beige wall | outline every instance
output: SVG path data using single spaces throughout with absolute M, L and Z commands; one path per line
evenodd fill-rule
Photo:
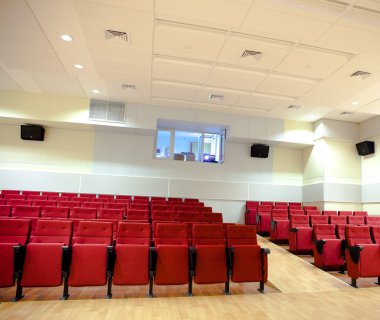
M 45 136 L 45 142 L 20 140 L 20 125 L 6 125 L 2 124 L 0 127 L 0 169 L 7 169 L 37 170 L 42 171 L 75 172 L 81 172 L 79 173 L 91 172 L 92 168 L 92 161 L 94 145 L 94 132 L 90 131 L 73 130 L 54 128 L 47 128 Z
M 315 141 L 314 147 L 308 147 L 303 150 L 303 181 L 304 185 L 323 182 L 324 174 L 324 163 L 325 145 L 325 141 L 322 139 Z
M 276 184 L 302 185 L 302 149 L 296 149 L 275 147 L 273 153 L 273 183 Z

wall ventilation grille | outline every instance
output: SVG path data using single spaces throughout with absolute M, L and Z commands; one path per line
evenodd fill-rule
M 90 111 L 89 116 L 90 120 L 110 122 L 119 123 L 125 123 L 126 107 L 125 103 L 107 101 L 97 100 L 91 100 L 90 107 Z

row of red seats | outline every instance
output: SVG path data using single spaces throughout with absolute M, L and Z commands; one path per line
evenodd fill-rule
M 110 201 L 113 199 L 120 199 L 136 201 L 149 202 L 163 201 L 168 202 L 191 202 L 195 203 L 199 202 L 199 199 L 188 198 L 170 197 L 148 196 L 117 195 L 105 194 L 83 193 L 61 192 L 39 191 L 17 190 L 1 190 L 0 194 L 0 198 L 6 198 L 11 195 L 21 195 L 26 198 L 19 198 L 22 199 L 27 199 L 31 197 L 38 196 L 45 196 L 54 200 L 53 196 L 54 197 L 67 197 L 68 200 L 73 198 L 76 199 L 79 197 L 83 197 L 91 199 L 109 199 Z
M 29 220 L 0 220 L 0 257 L 5 270 L 0 275 L 0 287 L 13 286 L 16 278 L 17 284 L 15 302 L 23 297 L 22 292 L 24 287 L 47 287 L 64 285 L 62 299 L 67 299 L 69 295 L 69 287 L 94 286 L 107 285 L 107 298 L 112 298 L 112 285 L 149 285 L 149 296 L 153 298 L 153 284 L 160 285 L 188 284 L 188 295 L 192 295 L 192 282 L 199 284 L 224 283 L 225 293 L 229 295 L 229 282 L 259 282 L 261 292 L 267 280 L 268 270 L 267 255 L 270 251 L 257 245 L 255 226 L 229 225 L 225 236 L 222 224 L 194 224 L 192 232 L 192 246 L 188 245 L 187 230 L 185 224 L 171 223 L 158 223 L 153 236 L 154 246 L 150 248 L 150 224 L 123 222 L 119 224 L 115 247 L 112 246 L 112 224 L 108 222 L 88 221 L 80 222 L 75 244 L 69 247 L 72 230 L 72 222 L 59 220 L 38 220 L 36 231 L 29 244 L 25 244 L 30 228 Z
M 315 241 L 313 245 L 313 250 L 314 262 L 316 266 L 325 269 L 338 268 L 343 271 L 346 263 L 348 275 L 351 279 L 351 285 L 357 288 L 357 279 L 361 277 L 378 277 L 378 284 L 380 284 L 380 226 L 345 226 L 344 231 L 344 240 L 338 237 L 332 225 L 316 225 L 314 228 L 314 235 Z

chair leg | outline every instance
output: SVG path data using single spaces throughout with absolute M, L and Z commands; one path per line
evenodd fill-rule
M 230 290 L 230 285 L 229 281 L 226 281 L 225 283 L 225 287 L 224 291 L 225 295 L 229 295 L 231 294 L 229 288 Z
M 106 297 L 107 299 L 111 299 L 112 297 L 112 276 L 108 276 L 107 279 L 107 293 Z
M 380 285 L 380 278 L 379 276 L 377 282 L 375 282 L 375 284 Z
M 259 292 L 264 293 L 264 282 L 262 281 L 260 281 L 259 289 L 257 289 Z
M 192 295 L 193 297 L 192 288 L 192 277 L 190 274 L 189 276 L 188 289 L 187 296 L 191 297 Z
M 339 273 L 344 274 L 345 274 L 345 266 L 344 265 L 340 267 L 340 269 Z
M 68 289 L 68 277 L 65 277 L 64 280 L 64 287 L 63 294 L 60 299 L 61 300 L 67 300 L 69 296 Z
M 355 288 L 358 288 L 357 283 L 357 279 L 351 278 L 351 286 Z
M 21 280 L 20 277 L 17 282 L 16 293 L 15 297 L 10 301 L 15 302 L 16 302 L 23 298 L 25 296 L 22 293 L 23 289 L 20 284 Z
M 148 296 L 149 298 L 153 298 L 154 297 L 153 292 L 153 276 L 150 275 L 149 280 L 149 289 Z

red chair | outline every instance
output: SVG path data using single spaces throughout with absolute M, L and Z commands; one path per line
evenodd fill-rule
M 305 211 L 306 215 L 311 216 L 318 216 L 322 215 L 322 212 L 318 210 L 307 210 Z
M 59 192 L 43 191 L 42 190 L 41 195 L 51 197 L 55 196 L 59 196 Z
M 288 213 L 287 209 L 273 209 L 271 213 L 270 236 L 270 240 L 273 241 L 281 241 L 288 240 L 289 236 L 289 220 Z
M 178 212 L 178 221 L 183 222 L 202 222 L 202 214 L 199 212 Z
M 107 295 L 107 299 L 112 297 L 111 289 L 112 283 L 112 263 L 114 254 L 112 244 L 112 238 L 113 234 L 111 222 L 85 221 L 79 221 L 78 232 L 75 243 L 72 247 L 72 254 L 69 277 L 68 286 L 74 287 L 91 286 L 102 286 L 108 284 Z M 68 295 L 68 287 L 65 286 L 65 291 L 67 297 Z
M 81 202 L 81 207 L 86 208 L 94 208 L 98 210 L 100 210 L 104 208 L 104 203 L 102 202 Z
M 335 225 L 346 225 L 347 223 L 347 216 L 330 216 L 329 218 L 330 224 Z
M 11 200 L 7 200 L 6 204 L 12 206 L 12 215 L 15 212 L 16 206 L 30 206 L 32 205 L 32 201 L 30 200 L 12 199 Z
M 128 195 L 117 195 L 116 194 L 115 199 L 124 200 L 130 201 L 132 198 L 132 196 Z
M 202 213 L 202 222 L 211 223 L 223 223 L 223 218 L 222 213 Z
M 312 247 L 313 243 L 312 238 L 312 229 L 309 224 L 309 216 L 300 216 L 294 215 L 290 217 L 289 247 L 289 251 L 296 253 L 311 253 L 313 248 Z
M 26 196 L 27 199 L 29 196 L 33 196 L 40 195 L 41 192 L 39 191 L 22 191 L 22 193 L 21 194 L 25 196 Z
M 364 225 L 365 223 L 365 216 L 348 216 L 347 219 L 349 225 Z
M 98 199 L 108 199 L 110 200 L 115 198 L 115 197 L 114 195 L 106 194 L 99 194 L 98 197 Z
M 36 206 L 23 206 L 19 205 L 14 208 L 14 212 L 11 215 L 11 217 L 16 218 L 27 218 L 32 221 L 30 222 L 32 223 L 31 228 L 31 234 L 33 234 L 35 229 L 36 229 L 37 222 L 41 216 L 41 211 L 40 207 Z
M 132 202 L 130 205 L 130 209 L 143 210 L 149 211 L 149 203 L 140 203 Z
M 325 216 L 338 216 L 338 212 L 336 211 L 326 210 L 328 211 L 322 211 L 322 214 Z
M 160 204 L 152 204 L 151 209 L 152 213 L 154 211 L 170 211 L 170 205 L 164 204 L 166 205 Z
M 150 240 L 150 225 L 146 223 L 132 223 L 120 222 L 118 227 L 115 250 L 115 262 L 113 274 L 113 285 L 147 285 L 150 280 L 149 274 Z M 112 295 L 111 288 L 108 293 Z
M 341 216 L 347 216 L 345 217 L 349 216 L 352 216 L 353 214 L 353 212 L 351 211 L 338 211 L 338 215 Z
M 305 211 L 301 208 L 299 209 L 289 209 L 289 216 L 296 215 L 305 215 Z
M 8 205 L 0 205 L 0 217 L 2 218 L 6 217 L 10 217 L 12 210 L 12 206 Z
M 16 194 L 16 195 L 20 194 L 20 191 L 18 190 L 9 190 L 5 189 L 1 191 L 2 196 L 3 195 Z
M 28 195 L 27 198 L 27 200 L 33 200 L 31 201 L 42 200 L 48 200 L 48 196 L 46 195 Z
M 61 286 L 63 281 L 67 283 L 68 273 L 64 271 L 64 261 L 69 261 L 68 246 L 70 245 L 72 230 L 72 222 L 69 221 L 39 220 L 35 232 L 35 236 L 31 237 L 30 243 L 26 247 L 25 261 L 18 272 L 19 276 L 17 283 L 16 294 L 13 301 L 18 301 L 23 297 L 22 292 L 24 287 L 54 287 Z M 61 299 L 67 299 L 64 294 Z M 14 250 L 19 250 L 19 247 Z
M 13 286 L 15 282 L 15 277 L 20 276 L 15 271 L 20 269 L 20 264 L 22 260 L 21 250 L 18 250 L 18 254 L 15 255 L 14 246 L 25 246 L 29 237 L 31 224 L 29 220 L 19 219 L 0 219 L 0 259 L 1 263 L 0 282 L 0 288 Z
M 380 226 L 371 226 L 370 229 L 371 236 L 373 241 L 373 243 L 378 244 L 380 244 Z
M 164 211 L 159 210 L 156 210 L 152 211 L 152 224 L 157 221 L 157 222 L 162 221 L 162 222 L 167 221 L 175 221 L 177 220 L 177 216 L 174 211 L 168 211 L 164 210 Z
M 51 206 L 46 206 L 45 208 L 45 212 L 44 217 L 47 218 L 61 219 L 65 219 L 69 218 L 70 208 L 68 207 L 58 207 L 54 206 L 50 207 Z
M 148 210 L 132 209 L 128 209 L 127 212 L 127 220 L 133 221 L 131 220 L 143 221 L 148 222 L 149 220 L 149 212 Z
M 321 216 L 316 215 L 314 216 L 310 216 L 310 224 L 312 227 L 316 224 L 329 224 L 329 218 L 328 216 L 324 216 L 320 215 Z
M 306 213 L 307 210 L 318 210 L 318 207 L 316 206 L 304 206 L 303 209 Z
M 26 196 L 25 195 L 17 194 L 4 194 L 3 197 L 4 199 L 9 200 L 26 200 Z
M 296 208 L 297 207 L 302 208 L 302 203 L 300 202 L 289 202 L 289 207 L 293 207 Z
M 149 196 L 134 196 L 133 199 L 134 202 L 136 200 L 139 201 L 149 202 Z
M 264 292 L 264 285 L 267 281 L 268 273 L 268 260 L 267 256 L 270 252 L 269 249 L 262 248 L 257 244 L 256 231 L 254 226 L 232 225 L 227 227 L 227 243 L 229 255 L 229 264 L 230 270 L 229 274 L 232 282 L 238 283 L 245 282 L 259 282 L 260 284 L 259 291 Z
M 376 226 L 380 226 L 380 216 L 366 216 L 365 219 L 365 223 L 368 225 Z
M 253 208 L 251 208 L 246 210 L 245 215 L 245 224 L 248 225 L 256 225 L 257 219 L 257 207 Z
M 44 217 L 45 211 L 45 207 L 48 206 L 57 206 L 57 202 L 53 200 L 32 200 L 32 205 L 35 206 L 39 206 L 41 209 L 41 216 Z
M 246 210 L 257 209 L 257 207 L 259 204 L 259 202 L 257 201 L 246 201 Z
M 263 234 L 268 234 L 270 231 L 270 219 L 272 207 L 272 205 L 261 205 L 261 203 L 258 207 L 256 222 L 256 229 L 258 233 Z
M 80 202 L 78 201 L 58 201 L 57 204 L 58 207 L 69 207 L 70 209 L 71 211 L 71 209 L 76 207 L 80 207 Z
M 150 278 L 154 280 L 154 285 L 173 285 L 188 284 L 188 295 L 192 295 L 192 274 L 189 269 L 189 251 L 186 225 L 178 223 L 157 223 L 154 232 L 154 239 L 155 247 L 151 249 L 151 257 Z M 149 296 L 153 298 L 153 281 L 150 281 Z
M 265 206 L 269 206 L 273 207 L 273 202 L 269 201 L 262 201 L 261 200 L 260 205 Z
M 195 224 L 193 227 L 193 245 L 194 249 L 191 249 L 191 257 L 192 265 L 191 269 L 194 270 L 194 281 L 196 284 L 200 284 L 225 283 L 225 294 L 229 294 L 229 278 L 227 264 L 226 247 L 226 243 L 224 230 L 222 224 Z
M 333 225 L 325 224 L 319 225 L 317 224 L 313 226 L 314 243 L 313 248 L 314 264 L 318 267 L 324 269 L 331 269 L 344 271 L 344 250 L 343 246 L 344 242 L 336 237 L 335 228 Z
M 356 216 L 368 216 L 368 212 L 366 211 L 353 211 L 353 215 Z
M 345 240 L 345 230 L 347 225 L 346 224 L 342 225 L 344 224 L 339 224 L 335 226 L 336 232 L 338 239 Z
M 96 198 L 96 194 L 92 193 L 81 193 L 77 196 L 80 197 L 85 197 L 89 199 L 89 200 L 86 201 L 92 201 L 92 199 Z
M 62 196 L 68 197 L 69 199 L 73 198 L 77 198 L 78 197 L 78 193 L 62 192 L 61 195 Z
M 73 232 L 74 244 L 76 241 L 76 237 L 80 222 L 84 220 L 92 220 L 96 219 L 97 210 L 96 208 L 92 208 L 74 207 L 70 212 L 70 218 L 73 222 Z
M 103 206 L 107 203 L 109 203 L 111 199 L 107 198 L 92 198 L 91 201 L 93 203 L 102 203 L 103 205 Z
M 361 277 L 378 277 L 378 281 L 377 284 L 380 284 L 380 244 L 373 244 L 370 233 L 370 226 L 346 226 L 346 243 L 347 241 L 346 257 L 348 276 L 351 277 L 351 284 L 353 287 L 357 287 L 357 279 Z
M 118 223 L 123 220 L 124 212 L 122 209 L 102 209 L 98 212 L 97 216 L 97 220 L 100 221 L 105 221 L 112 222 L 113 226 L 113 235 L 115 239 L 116 237 L 118 227 Z

